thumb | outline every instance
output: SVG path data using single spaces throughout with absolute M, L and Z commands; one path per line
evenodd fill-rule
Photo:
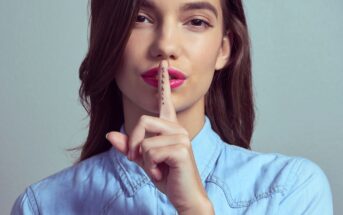
M 128 136 L 119 132 L 118 132 L 113 131 L 106 134 L 106 138 L 117 150 L 126 155 L 128 150 Z

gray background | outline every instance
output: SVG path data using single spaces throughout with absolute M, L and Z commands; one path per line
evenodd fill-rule
M 57 1 L 37 0 L 14 0 L 8 1 L 0 0 L 0 7 L 0 141 L 0 214 L 8 214 L 15 199 L 27 186 L 70 165 L 77 158 L 77 153 L 66 152 L 65 149 L 79 145 L 86 139 L 88 119 L 78 100 L 78 68 L 87 50 L 87 0 L 61 0 Z M 342 143 L 343 135 L 343 66 L 342 62 L 343 40 L 343 2 L 339 0 L 288 0 L 264 0 L 254 1 L 250 0 L 245 2 L 252 43 L 254 84 L 257 110 L 256 128 L 253 139 L 253 149 L 264 152 L 275 152 L 306 157 L 317 163 L 328 176 L 333 193 L 335 214 L 343 214 L 343 193 L 342 184 L 343 176 L 339 158 L 343 151 Z

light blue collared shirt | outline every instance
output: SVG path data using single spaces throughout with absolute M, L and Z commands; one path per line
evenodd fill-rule
M 192 147 L 198 169 L 204 186 L 211 201 L 217 215 L 226 214 L 252 214 L 256 215 L 273 214 L 285 214 L 289 215 L 308 214 L 329 215 L 333 214 L 331 190 L 327 178 L 319 166 L 307 159 L 299 157 L 291 157 L 276 153 L 265 154 L 252 151 L 228 144 L 222 141 L 220 137 L 212 130 L 209 118 L 205 115 L 205 123 L 202 129 L 192 140 Z M 106 152 L 99 154 L 61 171 L 28 187 L 18 198 L 13 207 L 11 214 L 59 214 L 63 215 L 82 214 L 154 215 L 161 214 L 177 214 L 175 209 L 166 196 L 157 189 L 142 168 L 112 148 Z M 122 125 L 121 132 L 125 133 Z

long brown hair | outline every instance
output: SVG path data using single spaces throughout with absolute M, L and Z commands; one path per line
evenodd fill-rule
M 86 159 L 109 149 L 111 145 L 105 138 L 105 134 L 110 131 L 119 131 L 124 121 L 123 112 L 122 95 L 115 81 L 113 73 L 121 68 L 124 50 L 140 7 L 140 0 L 90 0 L 90 27 L 89 50 L 79 69 L 79 76 L 81 83 L 79 91 L 80 101 L 90 117 L 88 136 L 84 144 L 78 148 L 82 150 L 79 161 Z M 232 37 L 232 46 L 230 59 L 222 70 L 216 71 L 209 90 L 205 96 L 205 112 L 211 121 L 212 127 L 225 142 L 249 149 L 254 125 L 254 111 L 252 87 L 250 45 L 245 16 L 241 0 L 222 0 L 225 33 L 228 29 Z

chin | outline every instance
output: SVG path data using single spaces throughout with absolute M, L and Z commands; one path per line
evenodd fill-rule
M 143 114 L 146 115 L 155 116 L 159 116 L 159 108 L 157 100 L 156 102 L 147 101 L 143 101 L 140 106 L 140 110 L 141 109 Z

